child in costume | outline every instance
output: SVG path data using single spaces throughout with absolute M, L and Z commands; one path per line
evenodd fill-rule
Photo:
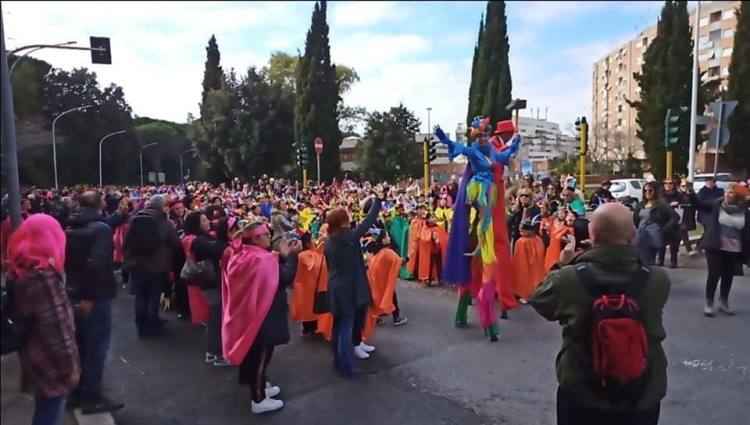
M 516 243 L 513 255 L 514 283 L 514 291 L 519 298 L 521 303 L 525 304 L 527 299 L 533 292 L 537 285 L 543 281 L 546 274 L 546 269 L 544 268 L 545 254 L 545 249 L 543 241 L 535 229 L 535 224 L 531 221 L 524 221 L 521 225 L 520 233 L 522 235 Z
M 466 322 L 466 309 L 472 295 L 476 295 L 482 328 L 491 341 L 496 341 L 499 332 L 494 309 L 494 299 L 500 273 L 510 273 L 509 248 L 505 218 L 503 169 L 520 147 L 521 139 L 517 133 L 507 145 L 490 141 L 492 129 L 488 118 L 478 117 L 471 123 L 470 138 L 475 142 L 470 146 L 456 143 L 448 138 L 438 125 L 434 130 L 435 134 L 442 143 L 448 146 L 449 155 L 451 159 L 459 155 L 465 155 L 469 161 L 457 195 L 443 275 L 444 280 L 459 286 L 459 304 L 456 316 L 456 326 L 463 326 Z M 472 214 L 474 210 L 474 219 L 470 225 L 469 218 Z M 500 270 L 499 264 L 503 265 L 504 270 Z M 495 240 L 496 234 L 500 240 Z

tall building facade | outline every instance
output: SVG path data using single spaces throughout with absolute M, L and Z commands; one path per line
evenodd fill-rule
M 645 159 L 642 141 L 637 138 L 636 133 L 638 126 L 636 122 L 637 111 L 626 103 L 626 99 L 632 101 L 640 99 L 640 89 L 632 74 L 641 72 L 645 50 L 656 36 L 658 25 L 654 24 L 640 32 L 636 37 L 613 50 L 594 64 L 592 72 L 592 116 L 589 122 L 589 150 L 596 160 L 608 160 L 621 161 L 632 155 L 639 159 Z M 701 6 L 699 28 L 699 66 L 703 81 L 711 79 L 721 79 L 722 90 L 726 89 L 737 21 L 734 10 L 740 7 L 740 1 L 702 1 Z M 695 10 L 690 11 L 691 37 L 694 35 Z

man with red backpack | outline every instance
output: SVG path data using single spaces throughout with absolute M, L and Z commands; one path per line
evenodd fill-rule
M 662 313 L 670 291 L 670 280 L 661 268 L 646 266 L 640 263 L 638 254 L 631 244 L 635 231 L 630 210 L 618 203 L 607 203 L 596 209 L 588 226 L 593 248 L 575 255 L 575 238 L 571 238 L 556 264 L 528 301 L 546 319 L 559 322 L 563 327 L 563 340 L 556 366 L 558 384 L 557 405 L 558 425 L 584 425 L 595 424 L 622 425 L 653 425 L 658 423 L 661 401 L 665 396 L 667 385 L 667 360 L 661 344 L 666 335 L 662 320 Z

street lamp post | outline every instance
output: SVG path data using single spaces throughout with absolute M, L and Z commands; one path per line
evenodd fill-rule
M 142 188 L 144 184 L 143 177 L 143 165 L 142 161 L 143 155 L 143 151 L 147 148 L 151 146 L 157 145 L 157 142 L 153 142 L 148 144 L 141 147 L 139 154 L 140 174 L 140 185 Z
M 103 180 L 102 175 L 103 177 L 102 168 L 102 145 L 105 140 L 112 136 L 125 133 L 128 131 L 126 130 L 120 130 L 122 131 L 113 132 L 106 135 L 100 140 L 99 145 L 99 187 L 101 188 L 103 184 Z
M 54 179 L 55 187 L 56 191 L 59 191 L 58 177 L 57 164 L 56 151 L 56 147 L 55 128 L 57 120 L 68 114 L 76 111 L 80 111 L 84 110 L 93 106 L 94 105 L 85 105 L 78 107 L 69 109 L 56 116 L 53 120 L 52 125 L 52 137 L 53 157 Z
M 16 58 L 16 59 L 11 66 L 9 70 L 9 75 L 12 76 L 12 73 L 18 63 L 28 55 L 36 51 L 43 49 L 47 47 L 56 47 L 72 45 L 78 43 L 75 41 L 70 41 L 56 44 L 49 46 L 42 46 L 34 48 L 31 50 Z
M 183 161 L 184 155 L 190 152 L 196 152 L 196 149 L 192 148 L 190 149 L 185 151 L 181 154 L 180 159 L 180 184 L 184 184 L 184 180 Z
M 429 193 L 430 183 L 430 175 L 429 152 L 429 146 L 431 139 L 431 112 L 432 108 L 428 106 L 427 110 L 428 116 L 427 124 L 428 128 L 428 134 L 426 139 L 423 144 L 423 150 L 424 172 L 424 183 L 425 197 Z

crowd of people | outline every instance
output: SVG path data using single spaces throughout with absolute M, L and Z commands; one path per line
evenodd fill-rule
M 192 182 L 181 186 L 84 188 L 28 191 L 22 199 L 23 224 L 10 236 L 7 211 L 3 212 L 3 251 L 8 293 L 19 317 L 38 318 L 19 350 L 25 389 L 36 396 L 35 424 L 53 424 L 66 398 L 68 407 L 81 406 L 84 414 L 118 410 L 125 405 L 105 398 L 101 386 L 111 332 L 112 301 L 117 291 L 117 273 L 133 294 L 135 331 L 144 339 L 158 337 L 165 322 L 159 310 L 172 309 L 180 318 L 205 327 L 205 363 L 215 366 L 238 366 L 240 383 L 250 386 L 251 412 L 260 413 L 281 409 L 280 388 L 269 383 L 268 371 L 274 347 L 290 341 L 289 319 L 299 323 L 303 337 L 324 339 L 333 345 L 335 369 L 346 378 L 356 374 L 355 358 L 365 360 L 373 353 L 372 334 L 390 315 L 394 326 L 407 324 L 396 295 L 398 279 L 414 280 L 424 288 L 457 281 L 451 275 L 455 226 L 465 226 L 476 260 L 469 267 L 481 277 L 474 284 L 459 288 L 455 326 L 466 325 L 466 307 L 476 298 L 485 336 L 496 342 L 499 329 L 494 321 L 494 301 L 500 299 L 501 319 L 520 304 L 532 303 L 549 320 L 559 320 L 559 310 L 552 313 L 550 287 L 561 256 L 585 257 L 598 238 L 588 230 L 598 227 L 588 217 L 582 194 L 571 176 L 536 180 L 529 174 L 519 181 L 496 180 L 498 199 L 481 199 L 487 186 L 472 192 L 472 181 L 485 185 L 489 180 L 452 178 L 448 184 L 434 184 L 426 194 L 414 179 L 391 185 L 345 180 L 302 187 L 299 183 L 265 176 L 251 183 L 234 179 L 229 185 Z M 633 248 L 627 252 L 643 265 L 664 265 L 668 246 L 671 267 L 676 267 L 681 241 L 689 255 L 696 255 L 687 233 L 696 228 L 695 214 L 705 230 L 699 246 L 705 253 L 708 266 L 705 315 L 712 316 L 716 289 L 721 280 L 718 311 L 731 315 L 728 300 L 733 276 L 741 272 L 750 255 L 750 239 L 747 185 L 733 183 L 723 192 L 711 178 L 697 194 L 686 184 L 647 182 L 642 199 L 626 221 L 633 229 L 632 237 L 615 232 Z M 622 229 L 623 212 L 618 210 L 616 224 L 606 216 L 614 199 L 605 180 L 590 207 L 603 212 L 599 231 Z M 502 255 L 495 240 L 504 231 L 508 242 L 509 264 L 501 263 L 503 278 L 483 279 Z M 483 245 L 496 248 L 484 253 Z

